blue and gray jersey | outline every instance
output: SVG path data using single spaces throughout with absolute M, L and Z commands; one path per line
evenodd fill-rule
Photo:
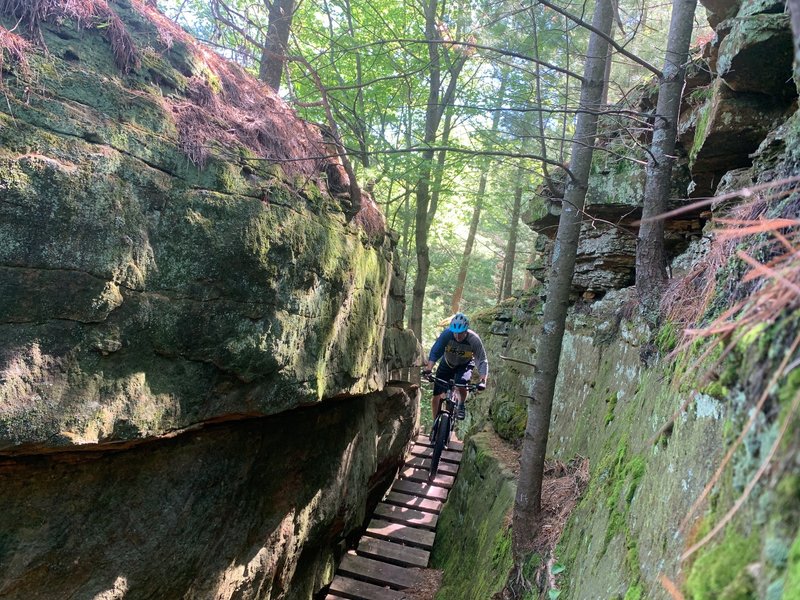
M 429 360 L 435 363 L 442 357 L 451 368 L 465 365 L 474 360 L 481 378 L 486 378 L 488 374 L 488 362 L 482 340 L 472 329 L 468 330 L 465 339 L 460 342 L 456 341 L 453 332 L 448 329 L 441 333 L 430 351 Z

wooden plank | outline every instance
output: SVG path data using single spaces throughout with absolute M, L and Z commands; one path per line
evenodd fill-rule
M 453 439 L 453 435 L 451 435 L 451 439 L 448 445 L 448 449 L 455 451 L 463 451 L 463 442 L 456 439 Z M 415 443 L 422 446 L 432 446 L 430 439 L 428 435 L 420 434 L 415 439 Z
M 381 539 L 368 537 L 363 537 L 358 544 L 357 552 L 359 555 L 404 567 L 419 567 L 423 568 L 427 567 L 430 554 L 428 551 Z
M 351 599 L 364 600 L 406 600 L 406 594 L 374 584 L 360 581 L 339 575 L 336 575 L 329 588 L 332 593 L 337 594 L 337 596 L 328 596 L 334 598 L 343 597 Z
M 415 509 L 426 512 L 430 512 L 437 514 L 440 512 L 444 503 L 438 500 L 428 499 L 408 494 L 404 494 L 399 492 L 390 492 L 383 501 L 387 503 Z
M 432 549 L 435 538 L 435 533 L 427 530 L 396 523 L 385 521 L 378 519 L 372 519 L 366 531 L 366 535 L 398 542 L 428 550 Z
M 444 450 L 441 457 L 441 461 L 444 461 L 454 463 L 460 463 L 462 455 L 462 452 Z M 425 458 L 430 458 L 432 454 L 432 448 L 416 445 L 409 451 L 413 456 L 417 456 Z
M 437 500 L 446 501 L 448 493 L 447 489 L 439 486 L 399 479 L 394 482 L 391 489 L 393 491 Z
M 393 522 L 397 522 L 431 530 L 435 530 L 439 517 L 435 514 L 392 505 L 384 503 L 379 503 L 374 512 L 374 516 L 378 518 Z
M 403 470 L 400 475 L 401 477 L 412 481 L 423 482 L 429 481 L 429 470 L 417 469 L 410 467 Z M 454 484 L 455 478 L 452 476 L 437 471 L 437 476 L 432 480 L 432 484 L 451 489 Z
M 337 572 L 370 583 L 381 586 L 387 586 L 397 590 L 405 589 L 414 585 L 418 578 L 415 571 L 394 565 L 348 553 L 342 559 Z
M 408 458 L 405 463 L 405 466 L 424 469 L 430 469 L 430 459 L 416 456 Z M 440 461 L 438 472 L 450 475 L 456 475 L 459 468 L 458 464 Z

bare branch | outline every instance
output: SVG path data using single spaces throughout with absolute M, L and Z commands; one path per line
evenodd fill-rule
M 662 78 L 663 76 L 662 72 L 658 69 L 639 57 L 626 50 L 609 36 L 599 31 L 590 24 L 585 22 L 580 18 L 557 6 L 547 0 L 537 0 L 538 3 L 547 7 L 570 19 L 582 27 L 602 37 L 610 44 L 621 54 L 629 58 L 638 64 L 644 67 L 656 75 L 657 77 Z

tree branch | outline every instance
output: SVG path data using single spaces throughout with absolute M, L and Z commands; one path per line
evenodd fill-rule
M 652 72 L 660 79 L 664 76 L 661 71 L 644 60 L 630 52 L 626 50 L 609 36 L 598 30 L 578 17 L 559 7 L 547 0 L 537 0 L 538 3 L 545 6 L 566 17 L 582 27 L 598 35 L 604 39 L 621 54 L 627 57 Z

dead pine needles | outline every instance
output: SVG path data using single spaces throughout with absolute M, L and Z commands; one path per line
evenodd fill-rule
M 786 320 L 792 322 L 800 308 L 800 198 L 797 176 L 739 192 L 738 197 L 747 199 L 723 217 L 715 218 L 711 245 L 704 259 L 683 279 L 676 282 L 665 296 L 664 305 L 671 321 L 683 327 L 683 337 L 674 352 L 686 356 L 700 343 L 703 351 L 691 357 L 692 363 L 706 365 L 692 387 L 698 388 L 709 382 L 727 356 L 747 337 L 758 335 L 768 327 Z M 780 362 L 772 371 L 739 435 L 727 450 L 719 465 L 681 523 L 679 529 L 685 533 L 697 513 L 707 500 L 748 433 L 752 429 L 779 381 L 798 365 L 797 356 L 800 339 L 799 333 L 789 337 Z M 722 531 L 744 504 L 763 475 L 768 471 L 786 431 L 796 416 L 800 402 L 799 392 L 785 411 L 777 437 L 741 494 L 728 511 L 703 538 L 690 546 L 680 557 L 684 562 Z M 688 407 L 692 395 L 660 431 L 667 431 L 680 413 Z M 662 580 L 662 584 L 673 597 L 677 598 L 670 582 Z M 705 314 L 718 313 L 706 323 L 702 322 Z

